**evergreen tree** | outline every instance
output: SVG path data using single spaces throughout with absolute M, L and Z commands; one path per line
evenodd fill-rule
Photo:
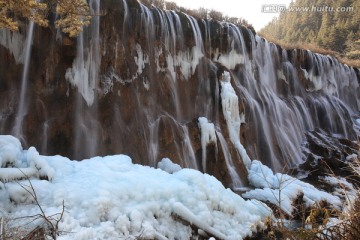
M 360 50 L 357 42 L 360 38 L 360 33 L 359 29 L 360 23 L 360 0 L 341 0 L 337 1 L 329 0 L 297 0 L 289 4 L 289 8 L 302 7 L 316 8 L 317 11 L 290 11 L 282 12 L 278 18 L 274 18 L 271 22 L 260 31 L 260 33 L 285 43 L 295 44 L 308 43 L 315 44 L 323 48 L 338 52 L 346 55 L 350 55 L 354 58 Z M 324 6 L 332 7 L 333 11 L 326 10 Z M 280 33 L 277 29 L 281 29 Z

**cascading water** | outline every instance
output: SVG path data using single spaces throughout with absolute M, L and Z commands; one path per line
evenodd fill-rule
M 216 135 L 220 143 L 220 145 L 224 154 L 224 156 L 226 163 L 227 168 L 231 177 L 232 182 L 231 183 L 233 189 L 238 189 L 244 185 L 243 181 L 241 181 L 241 179 L 238 174 L 236 168 L 234 164 L 227 144 L 225 139 L 221 133 L 222 132 L 216 132 Z
M 33 38 L 34 22 L 30 21 L 28 29 L 27 36 L 25 43 L 25 46 L 23 54 L 24 64 L 21 81 L 21 87 L 18 106 L 17 111 L 15 122 L 13 127 L 12 134 L 13 135 L 20 139 L 24 141 L 26 139 L 23 135 L 23 128 L 22 126 L 25 115 L 26 116 L 28 108 L 27 101 L 28 82 L 29 76 L 30 61 L 32 42 Z
M 100 22 L 100 0 L 91 0 L 89 3 L 92 14 L 96 15 L 92 19 L 89 29 L 87 29 L 86 33 L 80 33 L 77 40 L 77 56 L 73 64 L 72 68 L 68 69 L 66 73 L 66 77 L 69 82 L 78 89 L 79 94 L 76 97 L 75 120 L 74 124 L 75 132 L 74 130 L 75 148 L 74 157 L 78 159 L 96 155 L 99 138 L 99 125 L 97 117 L 98 105 L 96 97 L 99 79 L 99 69 L 101 60 L 100 51 L 100 39 L 99 34 Z M 86 104 L 83 103 L 85 99 Z
M 128 23 L 129 11 L 126 0 L 122 0 L 124 11 L 123 28 L 123 32 L 122 39 L 123 41 L 126 35 L 126 32 L 129 31 L 127 23 Z
M 60 154 L 76 159 L 93 156 L 122 153 L 130 156 L 134 162 L 155 166 L 163 158 L 169 158 L 183 167 L 197 168 L 215 176 L 229 186 L 238 188 L 245 184 L 250 159 L 258 159 L 276 171 L 298 165 L 306 157 L 302 149 L 307 132 L 319 129 L 345 138 L 356 139 L 352 118 L 360 118 L 359 70 L 342 64 L 333 58 L 303 50 L 286 50 L 261 38 L 246 28 L 223 22 L 197 19 L 180 12 L 162 10 L 145 6 L 134 0 L 101 1 L 104 14 L 100 15 L 100 0 L 91 0 L 90 5 L 94 16 L 89 27 L 78 37 L 75 45 L 65 37 L 59 38 L 39 29 L 39 34 L 49 34 L 43 39 L 54 39 L 50 46 L 55 54 L 43 57 L 45 62 L 56 63 L 57 68 L 52 71 L 31 65 L 34 83 L 25 88 L 37 101 L 29 101 L 29 119 L 26 125 L 31 130 L 31 136 L 24 134 L 24 140 L 51 155 Z M 23 119 L 22 113 L 12 111 L 15 100 L 11 93 L 20 87 L 13 84 L 17 82 L 8 80 L 5 85 L 0 81 L 0 118 L 1 134 L 10 134 L 13 119 Z M 215 134 L 208 135 L 209 144 L 202 140 L 202 130 L 199 126 L 199 117 L 205 117 L 213 126 Z M 5 56 L 15 40 L 9 41 L 9 34 L 0 35 L 0 56 Z M 8 72 L 0 67 L 0 75 L 10 79 Z M 38 56 L 31 56 L 29 62 L 38 60 Z M 26 102 L 26 94 L 19 94 Z M 39 125 L 43 128 L 36 132 Z

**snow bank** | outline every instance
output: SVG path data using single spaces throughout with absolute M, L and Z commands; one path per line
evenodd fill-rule
M 257 160 L 253 160 L 249 172 L 249 183 L 257 189 L 252 190 L 242 195 L 243 197 L 248 198 L 257 199 L 263 201 L 268 201 L 278 206 L 286 213 L 290 215 L 294 209 L 293 202 L 300 194 L 304 194 L 303 199 L 305 203 L 308 207 L 319 201 L 324 200 L 326 201 L 334 207 L 340 210 L 341 204 L 340 198 L 323 191 L 320 191 L 310 184 L 301 181 L 286 174 L 276 173 L 275 175 L 272 170 Z
M 9 135 L 1 135 L 0 140 L 0 180 L 3 182 L 7 182 L 17 180 L 34 177 L 40 177 L 47 178 L 51 179 L 55 171 L 48 165 L 46 161 L 42 160 L 39 156 L 39 154 L 34 147 L 29 148 L 29 150 L 23 151 L 21 145 L 20 141 L 14 137 Z
M 51 181 L 40 180 L 33 178 L 31 180 L 44 211 L 49 215 L 61 212 L 63 200 L 65 204 L 65 214 L 59 225 L 59 229 L 62 234 L 58 239 L 69 239 L 73 240 L 134 238 L 155 239 L 190 239 L 192 232 L 190 224 L 219 239 L 242 239 L 263 226 L 262 220 L 272 212 L 267 207 L 255 200 L 245 200 L 222 185 L 218 180 L 211 176 L 192 169 L 180 169 L 166 159 L 160 162 L 166 170 L 170 165 L 172 174 L 162 170 L 134 164 L 128 156 L 120 155 L 101 157 L 96 157 L 78 162 L 59 156 L 40 156 L 33 147 L 27 151 L 19 149 L 19 143 L 11 137 L 5 136 L 0 136 L 0 150 L 9 145 L 17 149 L 11 155 L 16 158 L 13 162 L 20 162 L 28 168 L 39 167 L 38 172 L 50 171 Z M 2 201 L 0 207 L 5 210 L 14 218 L 32 215 L 39 213 L 38 207 L 32 203 L 31 196 L 24 194 L 17 183 L 11 182 L 0 185 L 1 197 Z M 20 204 L 14 205 L 5 198 L 10 198 L 27 205 Z M 0 157 L 10 154 L 5 150 L 1 150 Z M 2 168 L 3 171 L 12 171 L 11 168 Z M 18 182 L 25 185 L 27 181 Z M 20 218 L 18 223 L 22 224 Z

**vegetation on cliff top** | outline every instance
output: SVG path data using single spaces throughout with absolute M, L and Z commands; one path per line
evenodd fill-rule
M 202 7 L 198 9 L 189 9 L 184 7 L 178 6 L 175 2 L 171 2 L 163 0 L 140 0 L 143 4 L 149 7 L 153 6 L 161 9 L 172 10 L 180 12 L 183 12 L 191 16 L 201 19 L 205 19 L 219 21 L 223 21 L 238 25 L 244 26 L 255 32 L 255 31 L 252 25 L 246 20 L 242 18 L 228 16 L 223 14 L 222 12 L 214 10 L 215 9 L 207 9 Z
M 282 45 L 305 47 L 318 52 L 333 55 L 351 60 L 354 62 L 344 60 L 344 62 L 353 65 L 360 66 L 360 0 L 342 0 L 338 1 L 328 0 L 296 0 L 289 5 L 286 11 L 281 12 L 279 17 L 275 18 L 266 26 L 260 32 L 261 35 Z
M 42 3 L 35 0 L 23 0 L 20 5 L 19 0 L 0 0 L 0 28 L 7 28 L 13 31 L 17 31 L 19 27 L 19 19 L 27 19 L 33 21 L 41 26 L 48 27 L 48 19 L 47 17 L 52 10 L 57 14 L 58 18 L 55 23 L 56 27 L 60 28 L 63 32 L 67 33 L 72 37 L 77 36 L 82 31 L 83 26 L 87 26 L 90 22 L 91 16 L 88 4 L 86 0 L 44 0 Z M 245 19 L 227 16 L 220 12 L 219 11 L 202 8 L 197 10 L 184 8 L 179 6 L 173 2 L 166 2 L 163 0 L 139 0 L 145 5 L 149 7 L 155 7 L 162 9 L 172 10 L 186 13 L 187 14 L 202 19 L 207 19 L 230 22 L 236 25 L 241 25 L 250 29 L 255 32 L 252 25 L 248 23 Z
M 19 20 L 24 18 L 33 21 L 41 26 L 48 26 L 48 15 L 54 8 L 58 18 L 55 23 L 56 27 L 60 28 L 63 32 L 67 33 L 72 37 L 78 35 L 82 30 L 84 26 L 88 25 L 91 17 L 88 3 L 84 0 L 44 0 L 42 3 L 35 0 L 25 0 L 21 1 L 15 0 L 0 0 L 0 28 L 7 28 L 13 31 L 17 31 L 19 27 Z

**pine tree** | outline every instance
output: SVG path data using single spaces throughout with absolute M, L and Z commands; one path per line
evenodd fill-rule
M 320 9 L 325 6 L 331 7 L 335 10 L 331 11 L 287 12 L 283 12 L 275 19 L 262 29 L 260 33 L 278 40 L 284 43 L 296 44 L 300 43 L 310 43 L 315 44 L 323 48 L 336 51 L 342 54 L 346 54 L 351 51 L 353 56 L 357 56 L 358 51 L 360 51 L 355 43 L 360 37 L 360 14 L 357 13 L 360 9 L 360 0 L 341 0 L 337 1 L 329 0 L 297 0 L 291 3 L 289 7 L 317 7 Z M 351 7 L 348 11 L 335 11 L 338 7 L 345 9 Z M 281 29 L 281 35 L 278 30 L 273 29 Z

